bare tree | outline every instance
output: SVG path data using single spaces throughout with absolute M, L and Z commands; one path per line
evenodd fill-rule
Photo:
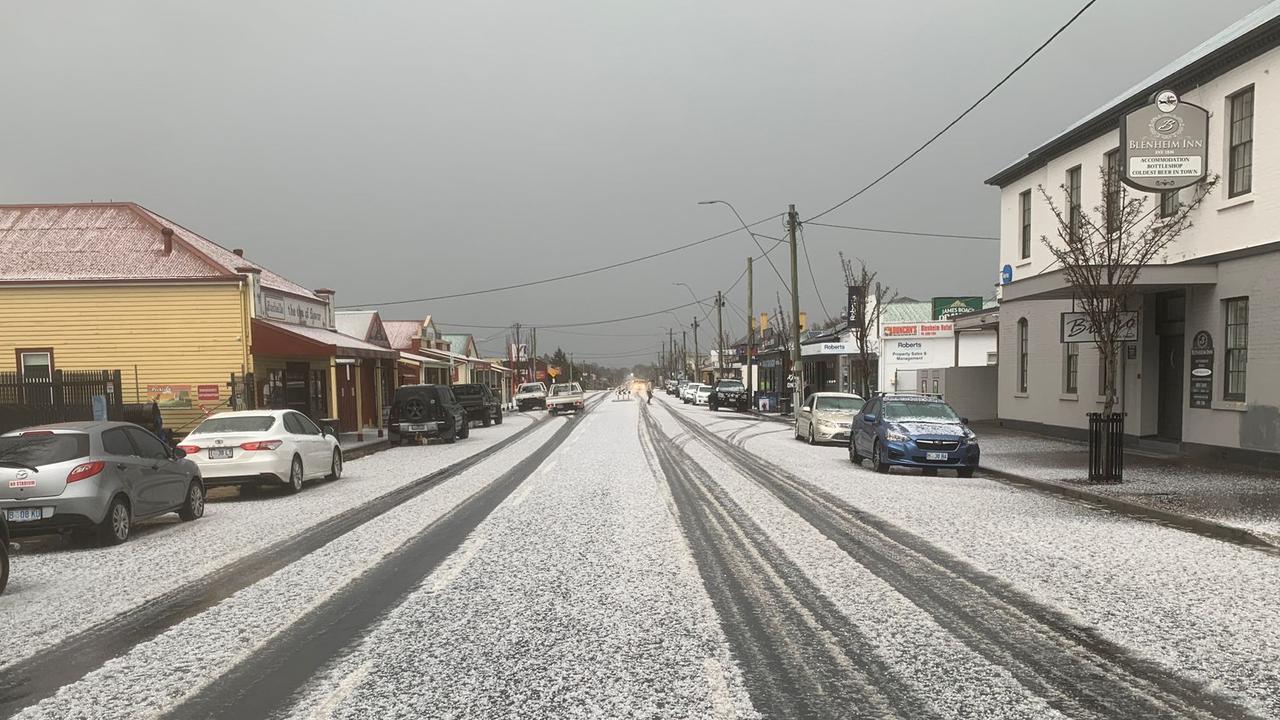
M 839 255 L 845 275 L 847 288 L 860 288 L 861 308 L 850 308 L 849 327 L 852 331 L 857 345 L 859 358 L 855 374 L 858 393 L 867 398 L 872 391 L 872 368 L 870 354 L 879 350 L 874 341 L 878 335 L 878 330 L 884 307 L 898 299 L 898 292 L 877 281 L 878 272 L 870 270 L 864 260 L 858 259 L 856 269 L 854 259 L 846 258 L 841 251 Z
M 1104 167 L 1099 170 L 1103 199 L 1089 212 L 1085 213 L 1067 185 L 1059 185 L 1067 200 L 1064 208 L 1041 186 L 1037 187 L 1057 220 L 1056 242 L 1043 235 L 1039 238 L 1053 256 L 1074 292 L 1076 304 L 1088 322 L 1104 368 L 1104 415 L 1112 414 L 1117 400 L 1117 363 L 1127 310 L 1135 294 L 1134 285 L 1142 269 L 1164 253 L 1180 234 L 1192 226 L 1191 215 L 1218 183 L 1220 176 L 1214 175 L 1192 187 L 1189 202 L 1177 204 L 1166 217 L 1159 202 L 1148 210 L 1151 194 L 1130 192 L 1120 180 L 1118 172 L 1110 172 Z

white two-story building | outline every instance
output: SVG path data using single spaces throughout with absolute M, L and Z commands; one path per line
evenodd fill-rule
M 1086 214 L 1101 202 L 1100 170 L 1118 163 L 1118 124 L 1126 113 L 1149 103 L 1153 93 L 1166 88 L 1209 111 L 1208 171 L 1221 176 L 1220 184 L 1192 215 L 1193 225 L 1137 279 L 1138 338 L 1121 352 L 1118 387 L 1128 435 L 1143 442 L 1178 448 L 1189 454 L 1280 468 L 1280 2 L 1271 2 L 1195 48 L 987 180 L 1000 188 L 1000 265 L 1012 268 L 1012 278 L 1001 287 L 998 414 L 1007 424 L 1068 435 L 1083 435 L 1089 412 L 1102 410 L 1102 367 L 1094 345 L 1061 343 L 1060 315 L 1072 309 L 1072 290 L 1041 237 L 1057 238 L 1057 220 L 1037 188 L 1044 187 L 1061 207 L 1066 203 L 1063 186 L 1076 188 Z M 1192 394 L 1192 339 L 1204 331 L 1212 341 L 1212 352 L 1201 346 L 1195 361 L 1211 365 L 1211 376 L 1201 368 Z M 1155 213 L 1168 214 L 1195 191 L 1190 187 L 1175 195 L 1150 197 Z

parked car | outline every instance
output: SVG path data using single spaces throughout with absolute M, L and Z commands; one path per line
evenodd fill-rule
M 685 380 L 678 380 L 673 388 L 669 391 L 669 395 L 676 397 L 681 397 L 683 393 L 684 388 L 687 383 Z
M 388 427 L 389 440 L 394 445 L 402 444 L 407 440 L 436 437 L 449 444 L 468 437 L 470 426 L 466 419 L 466 413 L 453 394 L 449 386 L 424 384 L 420 385 L 407 385 L 397 388 L 392 403 Z
M 249 492 L 263 486 L 284 486 L 289 493 L 299 493 L 308 479 L 340 479 L 343 468 L 343 458 L 338 439 L 332 428 L 321 428 L 304 414 L 291 410 L 254 410 L 217 413 L 204 420 L 177 446 L 198 466 L 207 487 L 237 486 Z
M 939 396 L 905 393 L 888 393 L 872 398 L 853 419 L 849 447 L 850 460 L 860 465 L 862 457 L 869 457 L 876 472 L 886 473 L 891 466 L 922 468 L 927 474 L 934 474 L 939 468 L 954 469 L 962 477 L 972 477 L 979 463 L 980 451 L 976 436 L 967 426 L 967 420 L 961 417 Z
M 483 427 L 487 427 L 493 424 L 501 424 L 503 419 L 500 401 L 494 395 L 488 386 L 478 383 L 467 383 L 450 386 L 454 395 L 465 411 L 469 422 L 481 422 Z
M 848 441 L 853 417 L 865 404 L 864 400 L 856 394 L 829 392 L 818 392 L 810 395 L 795 415 L 795 438 L 804 439 L 811 445 L 821 442 Z
M 733 379 L 724 379 L 717 381 L 708 399 L 708 408 L 714 412 L 721 408 L 726 407 L 740 411 L 747 411 L 750 405 L 746 388 L 741 380 Z
M 582 412 L 584 408 L 584 397 L 582 389 L 578 382 L 558 383 L 552 386 L 547 402 L 547 411 L 552 414 L 571 411 Z
M 684 404 L 691 404 L 693 401 L 697 390 L 700 384 L 691 382 L 684 385 L 681 391 L 680 398 Z
M 699 384 L 694 394 L 692 403 L 695 405 L 707 405 L 713 390 L 712 386 L 705 384 Z
M 4 513 L 0 513 L 0 594 L 2 594 L 6 588 L 10 570 L 9 551 L 10 536 L 7 521 Z
M 180 450 L 172 449 L 150 432 L 129 422 L 85 421 L 45 425 L 14 431 L 0 436 L 0 502 L 13 537 L 68 532 L 77 540 L 96 539 L 105 546 L 126 542 L 136 520 L 175 512 L 186 522 L 203 516 L 205 505 L 205 489 L 198 466 Z
M 517 408 L 522 412 L 534 408 L 546 409 L 547 389 L 543 383 L 539 382 L 520 384 L 514 397 Z

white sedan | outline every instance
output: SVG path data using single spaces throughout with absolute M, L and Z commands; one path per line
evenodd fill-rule
M 289 492 L 298 493 L 308 479 L 338 479 L 342 472 L 342 453 L 336 436 L 327 427 L 324 431 L 303 414 L 290 410 L 258 410 L 217 413 L 205 420 L 178 445 L 199 468 L 206 487 L 235 485 L 246 491 L 265 485 L 284 485 Z
M 714 389 L 711 385 L 701 384 L 697 388 L 694 394 L 693 401 L 694 405 L 708 405 L 710 396 Z

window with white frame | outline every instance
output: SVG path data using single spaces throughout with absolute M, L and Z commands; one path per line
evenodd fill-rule
M 1241 297 L 1224 300 L 1225 328 L 1225 370 L 1224 399 L 1230 401 L 1245 401 L 1248 351 L 1248 333 L 1249 309 L 1247 297 Z
M 1031 252 L 1031 190 L 1026 190 L 1020 194 L 1019 198 L 1020 208 L 1020 258 L 1025 259 L 1030 258 Z
M 1229 111 L 1228 189 L 1228 197 L 1234 197 L 1251 192 L 1252 182 L 1252 154 L 1254 99 L 1254 88 L 1249 87 L 1233 95 L 1228 99 Z
M 1068 214 L 1069 233 L 1072 238 L 1079 238 L 1081 229 L 1081 166 L 1077 165 L 1067 171 L 1066 179 Z
M 1063 343 L 1063 392 L 1067 394 L 1074 394 L 1078 393 L 1079 343 Z
M 1018 361 L 1017 370 L 1018 392 L 1027 394 L 1028 388 L 1029 353 L 1028 338 L 1028 322 L 1026 318 L 1020 318 L 1017 324 L 1017 343 Z

